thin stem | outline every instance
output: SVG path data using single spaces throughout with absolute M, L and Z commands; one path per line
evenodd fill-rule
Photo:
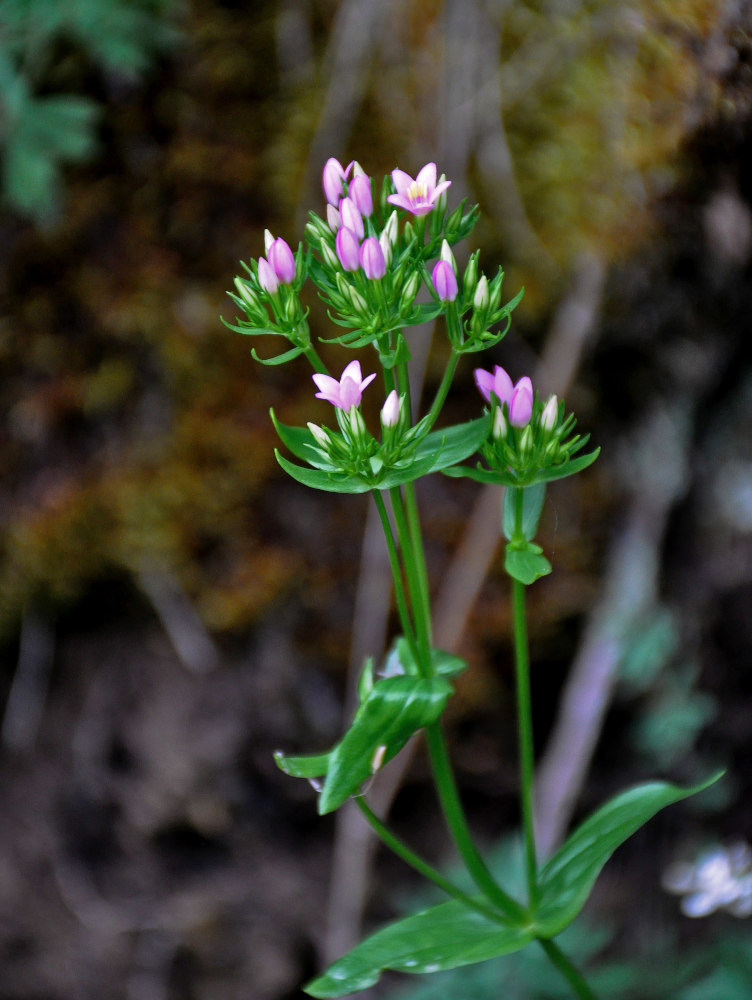
M 319 373 L 328 374 L 328 369 L 318 354 L 318 353 L 310 342 L 303 352 L 311 365 L 315 372 Z
M 521 790 L 521 803 L 526 867 L 529 901 L 532 907 L 537 901 L 538 894 L 536 853 L 534 833 L 533 798 L 533 739 L 525 601 L 525 586 L 519 580 L 513 580 L 513 603 L 516 677 Z
M 562 974 L 572 988 L 577 997 L 581 1000 L 598 1000 L 597 996 L 590 987 L 579 971 L 553 940 L 538 939 L 539 943 L 550 960 Z
M 430 615 L 427 611 L 423 588 L 417 563 L 400 490 L 396 486 L 390 492 L 401 553 L 412 607 L 416 638 L 418 646 L 418 665 L 422 676 L 430 677 L 432 673 L 430 635 Z
M 372 828 L 386 846 L 420 874 L 431 881 L 449 895 L 471 908 L 494 920 L 498 920 L 499 913 L 480 900 L 469 895 L 449 880 L 415 853 L 394 834 L 385 825 L 370 808 L 362 796 L 358 796 L 354 800 Z
M 417 659 L 416 639 L 407 604 L 401 567 L 394 537 L 384 501 L 380 491 L 374 489 L 373 496 L 376 507 L 380 516 L 387 546 L 394 584 L 397 607 L 404 634 Z
M 446 820 L 458 850 L 468 870 L 481 891 L 495 906 L 517 924 L 524 920 L 526 915 L 523 907 L 496 883 L 473 842 L 462 807 L 449 760 L 444 736 L 439 721 L 424 728 L 439 797 Z
M 432 427 L 437 418 L 445 400 L 457 367 L 460 355 L 453 347 L 446 366 L 442 380 L 437 391 L 430 409 L 427 415 L 428 419 L 428 428 Z

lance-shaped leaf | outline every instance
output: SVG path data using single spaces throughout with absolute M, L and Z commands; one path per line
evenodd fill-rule
M 479 962 L 520 950 L 534 939 L 533 928 L 513 925 L 500 916 L 497 921 L 469 908 L 461 902 L 453 900 L 398 921 L 378 931 L 332 965 L 324 974 L 304 986 L 306 993 L 318 998 L 338 997 L 367 988 L 377 982 L 383 970 L 393 970 L 409 973 L 431 973 Z
M 487 437 L 490 426 L 491 416 L 488 414 L 469 422 L 434 431 L 426 435 L 417 446 L 416 454 L 418 458 L 434 455 L 435 459 L 430 471 L 440 471 L 468 457 L 478 450 Z
M 399 676 L 384 679 L 376 683 L 358 709 L 349 730 L 331 753 L 325 781 L 319 803 L 319 813 L 323 815 L 336 809 L 366 781 L 381 765 L 394 757 L 416 731 L 435 721 L 439 718 L 452 691 L 450 683 L 442 677 L 430 678 Z
M 478 463 L 475 467 L 457 465 L 443 470 L 445 475 L 456 478 L 467 477 L 479 482 L 516 487 L 527 487 L 568 477 L 585 469 L 595 461 L 600 452 L 599 448 L 589 453 L 555 466 L 550 466 L 532 471 L 522 476 L 518 476 L 510 469 L 488 469 Z
M 536 936 L 549 938 L 558 934 L 575 918 L 584 905 L 601 870 L 614 851 L 659 811 L 669 805 L 702 791 L 718 779 L 720 774 L 688 790 L 663 782 L 653 782 L 635 787 L 619 795 L 603 806 L 581 824 L 545 865 L 541 871 L 539 903 L 535 918 Z

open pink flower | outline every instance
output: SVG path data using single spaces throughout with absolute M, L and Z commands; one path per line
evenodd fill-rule
M 363 379 L 359 361 L 355 360 L 347 365 L 343 372 L 339 381 L 331 376 L 320 374 L 313 374 L 313 380 L 320 391 L 314 395 L 318 398 L 325 399 L 335 406 L 347 411 L 360 404 L 363 391 L 371 381 L 376 378 L 376 372 Z
M 450 185 L 452 181 L 443 181 L 437 185 L 437 171 L 436 164 L 432 162 L 425 165 L 420 171 L 415 179 L 403 171 L 398 169 L 392 170 L 392 177 L 397 193 L 389 196 L 387 201 L 410 212 L 416 216 L 422 216 L 431 212 L 434 208 L 437 200 L 440 196 Z

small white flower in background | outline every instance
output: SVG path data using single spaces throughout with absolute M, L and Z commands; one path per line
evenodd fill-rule
M 662 879 L 663 888 L 671 893 L 684 896 L 680 904 L 683 913 L 687 916 L 696 918 L 706 916 L 720 909 L 740 918 L 752 916 L 752 850 L 747 843 L 740 841 L 725 847 L 720 846 L 704 852 L 694 863 L 678 862 L 668 867 Z

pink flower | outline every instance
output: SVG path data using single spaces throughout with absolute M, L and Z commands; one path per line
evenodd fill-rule
M 352 161 L 347 168 L 343 168 L 341 164 L 337 159 L 332 157 L 326 163 L 323 170 L 322 180 L 324 192 L 328 202 L 336 207 L 343 194 L 343 183 L 347 178 L 353 166 Z
M 353 199 L 349 197 L 341 198 L 339 205 L 339 211 L 342 225 L 347 227 L 354 231 L 359 239 L 363 239 L 364 233 L 364 225 L 361 214 Z
M 296 265 L 294 256 L 289 246 L 281 237 L 274 240 L 268 249 L 268 260 L 280 284 L 289 284 L 294 280 L 296 272 Z
M 509 421 L 512 426 L 524 427 L 530 422 L 533 406 L 533 389 L 531 381 L 528 377 L 522 377 L 515 386 L 508 404 Z
M 522 377 L 514 386 L 510 377 L 502 367 L 495 365 L 493 373 L 480 369 L 475 369 L 474 376 L 477 387 L 486 400 L 490 402 L 492 391 L 502 404 L 506 403 L 510 425 L 518 427 L 523 427 L 529 423 L 532 414 L 534 393 L 532 383 L 529 377 Z
M 509 403 L 514 387 L 511 379 L 504 369 L 497 365 L 492 373 L 479 368 L 475 370 L 474 376 L 477 387 L 487 401 L 491 402 L 491 391 L 495 394 L 501 403 Z
M 373 213 L 373 200 L 370 179 L 364 174 L 356 174 L 350 183 L 348 189 L 348 195 L 363 216 L 368 217 Z
M 313 374 L 313 380 L 320 391 L 315 394 L 316 398 L 324 399 L 330 402 L 335 406 L 347 411 L 360 404 L 363 391 L 368 384 L 377 377 L 375 372 L 363 379 L 359 361 L 355 360 L 347 365 L 343 372 L 339 381 L 330 376 L 322 374 Z
M 278 290 L 279 281 L 273 268 L 270 264 L 264 257 L 260 257 L 258 261 L 258 278 L 259 284 L 263 290 L 270 294 L 274 294 Z
M 432 282 L 440 301 L 445 302 L 455 301 L 458 293 L 457 279 L 451 264 L 444 260 L 439 260 L 434 267 L 432 274 Z
M 357 271 L 360 265 L 359 250 L 359 242 L 356 233 L 346 226 L 342 226 L 337 233 L 335 244 L 337 256 L 344 270 L 352 272 Z
M 428 163 L 420 171 L 415 179 L 398 168 L 392 171 L 392 177 L 397 193 L 389 196 L 387 201 L 410 212 L 416 216 L 424 216 L 432 211 L 438 198 L 450 185 L 451 181 L 443 181 L 437 185 L 437 169 L 435 163 Z
M 360 263 L 367 279 L 379 279 L 385 276 L 386 270 L 386 263 L 382 249 L 378 239 L 372 236 L 364 240 L 360 248 L 359 257 Z

